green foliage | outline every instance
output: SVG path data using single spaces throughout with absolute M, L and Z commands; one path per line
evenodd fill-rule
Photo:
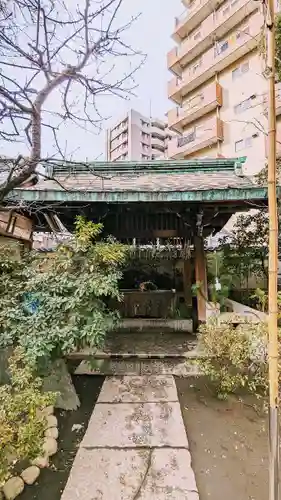
M 261 311 L 264 312 L 268 312 L 268 295 L 267 291 L 262 290 L 258 288 L 255 292 L 251 297 L 256 303 L 257 308 Z M 278 318 L 279 321 L 281 318 L 281 292 L 279 291 L 278 290 L 277 297 Z
M 225 300 L 229 295 L 229 286 L 221 284 L 221 290 L 217 290 L 216 287 L 215 283 L 210 283 L 208 286 L 208 297 L 205 296 L 203 291 L 202 288 L 202 283 L 200 282 L 196 282 L 198 283 L 192 285 L 192 294 L 197 297 L 198 293 L 202 294 L 205 299 L 211 303 L 220 304 L 220 306 L 224 306 Z
M 118 318 L 117 312 L 110 310 L 109 303 L 110 299 L 121 300 L 118 285 L 121 274 L 119 267 L 124 262 L 126 255 L 126 247 L 113 240 L 102 241 L 100 237 L 102 225 L 86 221 L 81 217 L 77 217 L 74 240 L 60 246 L 52 257 L 43 258 L 37 254 L 15 262 L 5 256 L 3 262 L 1 257 L 0 291 L 1 295 L 0 314 L 0 346 L 19 345 L 24 348 L 27 358 L 32 363 L 63 356 L 79 348 L 100 346 L 106 333 L 114 326 Z
M 267 262 L 269 230 L 268 219 L 268 214 L 264 211 L 259 211 L 255 213 L 239 216 L 233 229 L 233 237 L 231 243 L 222 241 L 223 262 L 224 268 L 227 268 L 230 275 L 241 280 L 248 280 L 249 276 L 253 275 L 259 278 L 267 278 L 268 274 L 268 266 Z
M 207 376 L 214 385 L 219 398 L 226 398 L 229 394 L 245 389 L 251 392 L 257 396 L 264 396 L 267 392 L 268 383 L 267 366 L 267 325 L 261 323 L 257 324 L 251 323 L 241 325 L 235 328 L 231 323 L 225 324 L 220 324 L 217 319 L 213 320 L 200 327 L 199 338 L 199 342 L 206 357 L 198 360 L 198 364 L 203 374 Z
M 209 291 L 210 301 L 213 303 L 218 303 L 222 306 L 224 306 L 225 302 L 229 295 L 229 286 L 221 284 L 221 289 L 219 290 L 216 289 L 216 285 L 212 283 L 212 284 L 209 285 Z
M 251 298 L 255 300 L 260 311 L 262 312 L 266 312 L 268 308 L 268 295 L 265 290 L 263 290 L 259 288 L 257 288 L 255 292 L 251 297 Z
M 0 387 L 0 487 L 9 476 L 12 469 L 16 462 L 28 459 L 33 459 L 40 453 L 43 441 L 46 424 L 44 417 L 39 411 L 49 405 L 53 405 L 57 395 L 53 393 L 41 393 L 42 382 L 39 378 L 35 378 L 32 369 L 23 362 L 23 353 L 20 349 L 16 349 L 9 361 L 9 366 L 10 384 L 1 386 Z

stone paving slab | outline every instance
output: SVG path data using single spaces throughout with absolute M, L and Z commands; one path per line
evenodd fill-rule
M 92 415 L 85 435 L 81 444 L 82 447 L 93 448 L 111 447 L 116 448 L 145 447 L 188 447 L 188 442 L 182 418 L 180 406 L 178 402 L 159 402 L 157 403 L 147 403 L 137 404 L 133 403 L 115 404 L 97 404 Z
M 193 376 L 198 374 L 198 368 L 196 364 L 188 361 L 180 362 L 175 359 L 171 360 L 164 359 L 162 360 L 145 360 L 140 363 L 140 372 L 142 376 L 147 375 L 162 374 L 166 376 L 171 375 L 182 377 Z
M 111 375 L 129 375 L 133 376 L 140 375 L 141 372 L 140 361 L 136 360 L 131 361 L 127 360 L 105 360 L 104 362 L 98 363 L 96 367 L 93 367 L 91 363 L 83 360 L 75 370 L 75 375 L 98 375 L 100 374 L 108 376 Z
M 136 376 L 112 377 L 105 380 L 103 387 L 98 399 L 97 403 L 130 403 L 159 402 L 163 401 L 170 402 L 177 402 L 178 398 L 176 386 L 173 375 L 152 375 L 150 376 Z
M 128 450 L 96 449 L 89 450 L 81 448 L 77 455 L 61 500 L 130 500 L 134 499 L 143 500 L 199 500 L 195 479 L 191 467 L 191 458 L 188 450 L 180 449 L 132 449 Z
M 86 361 L 82 361 L 76 369 L 75 372 L 76 375 L 98 375 L 111 376 L 109 375 L 117 376 L 128 375 L 133 376 L 142 375 L 154 375 L 158 374 L 180 376 L 182 377 L 198 375 L 198 368 L 196 364 L 187 360 L 183 362 L 176 359 L 170 360 L 165 359 L 159 360 L 148 359 L 142 360 L 112 360 L 105 360 L 104 363 L 100 362 L 99 367 L 93 368 L 90 363 Z

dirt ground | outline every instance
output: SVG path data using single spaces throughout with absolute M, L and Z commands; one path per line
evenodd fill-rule
M 193 464 L 200 496 L 200 500 L 266 500 L 268 496 L 268 456 L 267 433 L 267 418 L 265 414 L 254 409 L 255 400 L 248 396 L 243 398 L 244 404 L 237 397 L 232 397 L 227 401 L 219 401 L 213 396 L 204 379 L 189 379 L 176 379 L 176 381 L 185 424 L 189 440 Z

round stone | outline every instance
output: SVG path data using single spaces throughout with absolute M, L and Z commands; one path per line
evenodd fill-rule
M 14 476 L 16 477 L 12 477 L 4 484 L 3 488 L 3 492 L 6 499 L 7 500 L 13 500 L 24 491 L 24 481 L 19 477 Z
M 58 445 L 56 439 L 50 438 L 46 438 L 43 445 L 43 449 L 44 453 L 48 456 L 51 456 L 57 453 L 58 447 Z
M 24 470 L 21 474 L 22 479 L 23 479 L 26 484 L 30 485 L 34 484 L 40 474 L 40 470 L 38 466 L 35 466 L 33 465 Z
M 50 406 L 45 407 L 42 411 L 41 413 L 45 416 L 47 417 L 48 416 L 53 415 L 54 411 L 54 406 L 50 405 Z
M 54 415 L 51 415 L 47 416 L 47 428 L 57 427 L 58 426 L 58 422 L 56 417 Z
M 56 427 L 51 427 L 53 428 L 48 428 L 45 432 L 45 437 L 56 439 L 58 438 L 58 428 Z
M 44 455 L 46 456 L 40 456 L 34 459 L 31 463 L 36 466 L 40 468 L 47 468 L 49 465 L 49 460 L 48 456 Z

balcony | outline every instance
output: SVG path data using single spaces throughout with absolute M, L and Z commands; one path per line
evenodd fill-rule
M 110 140 L 112 141 L 116 139 L 121 134 L 128 131 L 128 119 L 123 120 L 118 126 L 110 130 Z
M 164 151 L 165 149 L 165 141 L 161 139 L 154 137 L 152 137 L 151 142 L 151 147 L 161 151 Z
M 193 153 L 203 149 L 209 146 L 214 145 L 223 140 L 223 122 L 216 117 L 215 117 L 206 121 L 201 125 L 191 128 L 185 132 L 183 136 L 174 138 L 169 142 L 168 151 L 168 157 L 172 159 L 181 159 L 186 158 Z
M 187 10 L 179 17 L 175 18 L 175 28 L 172 37 L 178 44 L 197 26 L 219 6 L 224 0 L 196 0 L 193 2 L 188 4 Z
M 164 140 L 167 134 L 166 130 L 164 129 L 162 129 L 156 126 L 151 126 L 150 131 L 151 136 L 153 137 L 157 137 L 163 140 Z
M 168 112 L 168 124 L 169 128 L 177 132 L 182 133 L 184 128 L 190 123 L 221 106 L 223 102 L 222 93 L 222 88 L 220 84 L 216 82 L 214 82 L 203 89 L 194 95 L 186 102 L 184 104 L 183 108 L 176 107 Z
M 165 129 L 166 125 L 164 121 L 158 120 L 154 118 L 154 119 L 151 120 L 151 127 L 158 129 L 163 130 L 164 133 Z
M 229 40 L 222 41 L 203 54 L 199 60 L 195 60 L 193 64 L 188 66 L 185 70 L 181 79 L 176 77 L 171 80 L 168 84 L 168 97 L 180 105 L 183 97 L 196 88 L 212 78 L 217 73 L 222 71 L 230 65 L 257 47 L 259 42 L 259 34 L 261 31 L 262 17 L 258 15 L 252 17 L 246 27 L 241 27 L 229 35 Z
M 214 39 L 219 39 L 223 37 L 232 29 L 239 24 L 254 11 L 258 9 L 259 4 L 253 0 L 228 0 L 222 7 L 206 18 L 196 32 L 191 34 L 180 46 L 173 49 L 167 54 L 167 63 L 169 70 L 179 76 L 182 74 L 182 68 L 186 66 L 189 62 L 207 50 L 212 46 Z

